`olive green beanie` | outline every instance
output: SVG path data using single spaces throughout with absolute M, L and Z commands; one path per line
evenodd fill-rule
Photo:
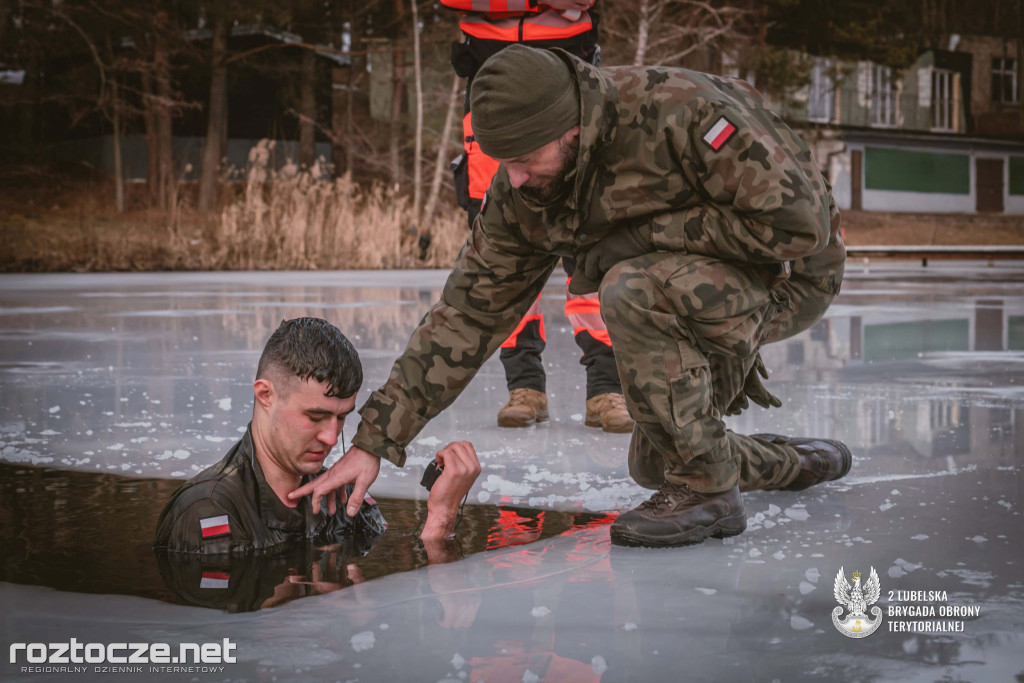
M 550 51 L 513 44 L 492 56 L 482 65 L 472 83 L 471 94 L 472 130 L 482 151 L 493 158 L 510 159 L 529 153 L 554 140 L 580 122 L 580 106 L 575 79 L 568 64 Z

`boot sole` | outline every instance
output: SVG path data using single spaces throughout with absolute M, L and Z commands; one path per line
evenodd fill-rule
M 626 530 L 616 529 L 613 525 L 610 531 L 611 540 L 614 545 L 634 547 L 677 547 L 701 543 L 708 538 L 724 538 L 739 535 L 746 529 L 746 520 L 743 512 L 732 516 L 719 519 L 712 525 L 705 527 L 695 527 L 671 536 L 651 538 L 644 535 Z
M 632 433 L 634 427 L 633 424 L 621 427 L 611 427 L 611 428 L 604 426 L 600 419 L 593 419 L 587 418 L 585 421 L 585 426 L 595 428 L 599 428 L 608 433 Z
M 536 423 L 545 422 L 550 418 L 547 410 L 542 413 L 538 413 L 536 417 L 532 420 L 526 421 L 515 420 L 499 417 L 498 418 L 497 423 L 499 427 L 512 428 L 524 428 L 532 425 Z

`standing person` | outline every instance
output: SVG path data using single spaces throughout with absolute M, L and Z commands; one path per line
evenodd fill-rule
M 452 44 L 451 62 L 456 73 L 467 80 L 463 125 L 464 151 L 455 168 L 456 192 L 460 205 L 467 210 L 470 228 L 479 212 L 484 195 L 500 163 L 482 152 L 473 135 L 469 93 L 477 71 L 488 58 L 512 44 L 521 44 L 539 48 L 560 48 L 592 64 L 599 64 L 600 51 L 597 42 L 598 16 L 593 7 L 594 0 L 549 0 L 542 2 L 527 0 L 442 0 L 442 4 L 459 12 L 463 42 Z M 568 293 L 564 311 L 573 328 L 575 340 L 583 354 L 580 361 L 587 371 L 585 425 L 617 433 L 629 433 L 634 425 L 625 405 L 609 336 L 600 314 L 600 306 L 596 293 L 579 295 Z M 525 427 L 548 419 L 549 414 L 542 354 L 546 344 L 545 327 L 538 296 L 509 338 L 501 344 L 500 358 L 505 371 L 510 400 L 498 411 L 497 422 L 500 427 Z M 566 255 L 561 262 L 570 279 L 575 269 L 572 258 Z
M 326 475 L 288 495 L 321 494 L 354 482 L 352 510 L 378 473 L 382 457 L 402 466 L 407 443 L 458 395 L 540 292 L 561 254 L 576 254 L 575 292 L 598 291 L 630 412 L 636 421 L 628 456 L 631 476 L 657 493 L 611 524 L 611 541 L 623 545 L 676 546 L 742 533 L 746 526 L 741 491 L 760 489 L 798 490 L 846 476 L 853 461 L 848 447 L 835 440 L 737 434 L 727 430 L 721 416 L 742 410 L 750 399 L 764 405 L 782 405 L 761 385 L 759 346 L 795 335 L 820 319 L 840 289 L 846 255 L 836 203 L 806 144 L 771 110 L 766 100 L 744 81 L 668 67 L 597 68 L 565 52 L 513 45 L 488 60 L 477 74 L 472 93 L 475 135 L 483 150 L 501 162 L 481 214 L 455 264 L 439 301 L 416 329 L 387 381 L 361 408 L 362 419 L 351 448 Z

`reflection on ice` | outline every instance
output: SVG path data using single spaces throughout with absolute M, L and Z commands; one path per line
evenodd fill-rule
M 489 361 L 456 404 L 429 425 L 411 446 L 408 468 L 383 467 L 374 495 L 416 498 L 420 470 L 439 445 L 460 437 L 474 441 L 485 470 L 469 497 L 494 515 L 474 533 L 477 553 L 445 565 L 402 564 L 384 547 L 320 573 L 342 589 L 250 615 L 227 615 L 158 601 L 170 597 L 122 588 L 146 574 L 141 561 L 117 572 L 71 537 L 31 546 L 31 532 L 3 542 L 6 582 L 0 585 L 7 641 L 48 642 L 57 634 L 90 633 L 103 642 L 218 640 L 229 634 L 237 641 L 240 662 L 220 678 L 336 680 L 672 680 L 683 670 L 690 680 L 1010 680 L 1019 677 L 1024 586 L 1020 579 L 1022 458 L 1024 448 L 1024 274 L 1018 265 L 983 267 L 873 264 L 869 274 L 851 270 L 837 303 L 812 330 L 764 349 L 770 387 L 785 403 L 779 411 L 752 410 L 729 421 L 734 430 L 839 438 L 852 446 L 856 461 L 847 479 L 800 493 L 758 492 L 746 496 L 748 531 L 736 538 L 666 551 L 611 548 L 605 526 L 572 529 L 575 514 L 629 508 L 647 495 L 628 478 L 625 462 L 628 435 L 608 435 L 583 426 L 583 373 L 571 335 L 557 333 L 563 319 L 557 285 L 544 302 L 551 326 L 548 343 L 550 422 L 526 430 L 502 431 L 493 422 L 507 395 L 498 361 Z M 0 291 L 0 459 L 101 475 L 184 479 L 220 458 L 250 416 L 256 351 L 282 318 L 316 314 L 335 322 L 356 344 L 366 368 L 365 392 L 381 384 L 411 330 L 439 293 L 444 273 L 193 273 L 164 275 L 2 276 Z M 878 570 L 885 609 L 889 590 L 946 590 L 951 603 L 981 607 L 957 634 L 890 632 L 887 625 L 861 642 L 845 638 L 831 626 L 832 579 L 840 567 Z M 45 581 L 46 567 L 66 569 L 79 583 Z M 46 519 L 52 509 L 19 511 L 23 520 Z M 413 538 L 394 535 L 392 543 L 410 545 L 405 557 L 419 552 Z M 5 493 L 0 512 L 9 528 L 13 515 Z M 337 568 L 358 565 L 366 582 Z M 394 566 L 374 574 L 374 556 Z M 72 563 L 59 548 L 81 548 Z M 28 676 L 1 666 L 4 679 Z M 140 525 L 136 544 L 150 540 Z

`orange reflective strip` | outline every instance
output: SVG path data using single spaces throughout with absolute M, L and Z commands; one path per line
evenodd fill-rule
M 542 340 L 546 341 L 544 322 L 540 307 L 540 297 L 539 295 L 508 339 L 500 345 L 500 348 L 515 348 L 518 336 L 528 323 L 533 320 L 539 321 L 539 332 Z
M 600 314 L 600 302 L 596 293 L 587 297 L 573 298 L 568 298 L 564 307 L 564 311 L 567 316 L 578 315 Z
M 581 326 L 574 328 L 574 335 L 578 335 L 582 332 L 586 332 L 596 340 L 608 346 L 612 346 L 609 334 L 607 330 L 597 330 Z
M 589 13 L 585 13 L 576 21 L 567 20 L 559 11 L 551 10 L 545 12 L 517 17 L 497 17 L 477 14 L 463 17 L 460 23 L 460 30 L 473 37 L 506 42 L 552 40 L 572 37 L 592 30 L 593 26 Z M 520 23 L 523 33 L 520 39 Z
M 499 162 L 483 153 L 473 138 L 471 118 L 471 111 L 465 115 L 463 121 L 464 143 L 467 159 L 469 182 L 469 196 L 474 199 L 482 199 L 499 167 Z

